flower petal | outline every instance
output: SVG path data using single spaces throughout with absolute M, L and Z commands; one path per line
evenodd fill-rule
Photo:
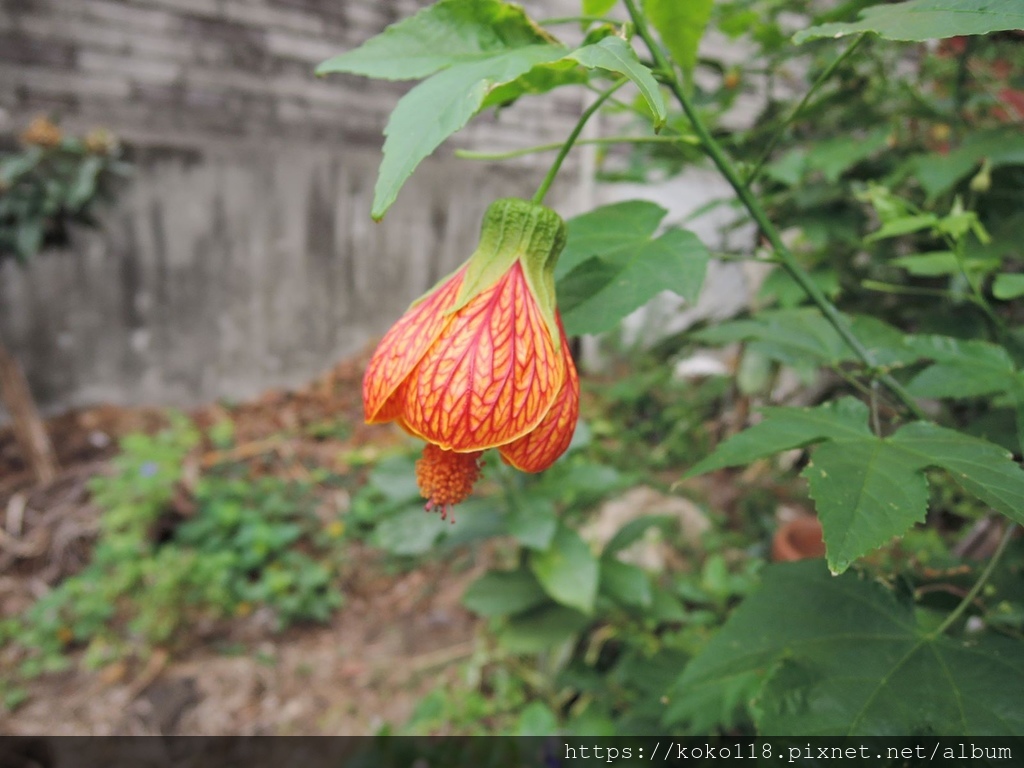
M 476 451 L 509 443 L 534 429 L 547 414 L 566 376 L 565 358 L 556 346 L 540 308 L 531 293 L 520 263 L 516 260 L 505 275 L 452 315 L 453 321 L 444 327 L 434 344 L 409 375 L 404 392 L 403 420 L 409 429 L 446 450 Z
M 364 415 L 367 423 L 381 423 L 393 420 L 401 413 L 399 398 L 392 397 L 409 374 L 419 362 L 451 318 L 444 313 L 454 304 L 465 274 L 465 266 L 437 289 L 412 306 L 391 328 L 380 342 L 368 366 L 363 382 Z
M 561 349 L 566 361 L 567 374 L 553 405 L 544 418 L 536 428 L 522 437 L 499 448 L 500 454 L 505 461 L 520 470 L 527 472 L 539 472 L 549 467 L 568 447 L 572 439 L 579 412 L 579 382 L 577 373 L 559 317 L 558 322 L 561 334 Z

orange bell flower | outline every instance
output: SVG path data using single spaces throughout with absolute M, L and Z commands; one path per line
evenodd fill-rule
M 486 449 L 497 448 L 505 462 L 528 473 L 547 469 L 569 446 L 578 416 L 579 382 L 555 302 L 553 269 L 565 242 L 565 224 L 553 210 L 520 199 L 501 199 L 490 205 L 483 222 L 480 245 L 464 265 L 412 305 L 383 338 L 372 357 L 363 381 L 364 412 L 367 423 L 397 422 L 404 430 L 428 442 L 416 467 L 418 482 L 428 510 L 438 507 L 445 519 L 453 506 L 467 498 L 480 474 L 480 455 Z

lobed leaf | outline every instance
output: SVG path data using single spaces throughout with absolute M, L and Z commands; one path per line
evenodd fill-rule
M 422 160 L 431 154 L 443 141 L 466 125 L 482 106 L 489 90 L 496 85 L 509 82 L 531 70 L 534 66 L 554 61 L 563 57 L 566 50 L 560 46 L 546 45 L 533 45 L 511 50 L 479 60 L 451 66 L 417 85 L 398 102 L 386 126 L 382 161 L 376 183 L 371 214 L 375 220 L 380 220 L 395 200 L 402 186 Z
M 584 46 L 569 54 L 566 58 L 576 61 L 586 67 L 603 69 L 626 76 L 637 86 L 654 115 L 654 125 L 656 130 L 665 124 L 667 116 L 666 106 L 658 85 L 649 68 L 642 64 L 631 46 L 620 37 L 613 35 L 602 38 L 599 42 Z
M 752 711 L 760 735 L 902 735 L 927 732 L 966 735 L 1024 735 L 1024 712 L 1020 709 L 1018 693 L 1024 683 L 1024 659 L 1015 642 L 987 635 L 974 636 L 968 641 L 933 633 L 916 623 L 912 605 L 899 602 L 891 591 L 880 584 L 851 573 L 834 578 L 814 560 L 766 567 L 762 586 L 742 603 L 708 645 L 689 663 L 674 686 L 665 722 L 695 721 L 711 712 L 731 715 L 756 698 Z
M 797 44 L 821 38 L 838 38 L 856 33 L 872 32 L 890 40 L 921 41 L 965 35 L 979 35 L 991 32 L 1024 28 L 1024 6 L 1017 0 L 908 0 L 900 3 L 876 5 L 863 10 L 858 21 L 850 23 L 829 23 L 811 27 L 795 34 L 793 39 Z
M 724 467 L 744 464 L 786 450 L 820 443 L 803 473 L 821 521 L 829 566 L 836 573 L 844 571 L 858 557 L 900 535 L 926 515 L 928 502 L 928 488 L 924 470 L 934 468 L 945 470 L 962 489 L 1013 520 L 1024 523 L 1024 472 L 1004 449 L 989 442 L 925 422 L 908 423 L 889 438 L 877 437 L 867 429 L 868 408 L 851 397 L 816 408 L 766 408 L 764 421 L 727 440 L 689 471 L 690 476 Z
M 533 22 L 519 6 L 495 0 L 441 0 L 411 16 L 392 25 L 357 48 L 329 59 L 317 67 L 316 74 L 346 73 L 391 80 L 422 79 L 450 66 L 483 60 L 501 52 L 521 47 L 550 44 L 556 41 Z
M 568 240 L 555 275 L 559 277 L 557 288 L 560 309 L 567 334 L 596 333 L 612 330 L 620 320 L 664 290 L 670 290 L 688 301 L 695 301 L 701 287 L 710 255 L 697 236 L 686 230 L 670 229 L 658 237 L 652 237 L 665 213 L 658 205 L 641 201 L 630 201 L 603 207 L 568 222 Z

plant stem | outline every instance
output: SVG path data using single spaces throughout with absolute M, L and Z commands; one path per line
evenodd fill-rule
M 569 152 L 579 136 L 587 122 L 610 96 L 627 82 L 627 78 L 621 78 L 608 88 L 603 91 L 593 103 L 583 112 L 569 136 L 561 146 L 560 150 L 548 172 L 532 199 L 534 203 L 541 204 Z
M 580 15 L 578 16 L 566 16 L 543 19 L 536 22 L 541 26 L 553 26 L 562 24 L 578 22 L 583 23 L 605 23 L 615 25 L 622 25 L 621 21 L 607 17 L 587 15 Z
M 645 18 L 639 11 L 634 0 L 624 0 L 639 35 L 645 42 L 659 68 L 673 74 L 667 85 L 687 116 L 705 151 L 736 193 L 776 253 L 783 268 L 803 290 L 845 342 L 868 368 L 878 373 L 878 378 L 918 420 L 927 420 L 927 416 L 900 383 L 887 373 L 879 372 L 874 356 L 852 332 L 843 316 L 813 281 L 782 241 L 781 236 L 757 198 L 740 178 L 735 167 L 706 127 L 680 83 L 675 71 L 648 30 Z
M 502 152 L 485 152 L 469 150 L 456 150 L 455 155 L 460 158 L 475 160 L 504 160 L 531 154 L 552 151 L 563 147 L 563 142 L 554 142 L 535 146 Z M 700 141 L 694 137 L 684 136 L 662 136 L 640 137 L 621 136 L 602 138 L 580 139 L 575 142 L 576 145 L 600 145 L 630 143 L 634 144 L 655 143 L 682 143 L 696 145 Z
M 1017 526 L 1012 522 L 1008 527 L 989 561 L 973 586 L 953 611 L 946 618 L 941 625 L 929 634 L 933 638 L 938 637 L 953 625 L 972 603 L 984 587 L 1005 550 Z
M 855 51 L 866 37 L 866 33 L 861 33 L 816 79 L 806 94 L 778 128 L 771 138 L 768 145 L 746 178 L 745 182 L 748 186 L 754 183 L 774 150 L 783 133 L 796 119 L 822 84 L 826 82 L 840 65 Z

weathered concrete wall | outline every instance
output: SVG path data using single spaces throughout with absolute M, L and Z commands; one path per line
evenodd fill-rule
M 39 402 L 51 409 L 97 402 L 190 404 L 219 397 L 245 397 L 267 388 L 305 381 L 381 333 L 406 305 L 472 251 L 483 210 L 493 197 L 532 192 L 550 156 L 498 167 L 456 160 L 446 153 L 422 165 L 382 224 L 371 223 L 369 209 L 385 118 L 405 86 L 344 77 L 318 81 L 310 75 L 316 62 L 361 41 L 422 4 L 397 0 L 0 0 L 0 106 L 12 131 L 37 112 L 51 112 L 73 131 L 104 124 L 126 139 L 136 161 L 136 174 L 98 233 L 81 233 L 68 251 L 49 251 L 24 271 L 9 263 L 0 270 L 0 333 L 25 365 Z M 498 117 L 486 117 L 451 143 L 491 149 L 524 146 L 563 137 L 579 111 L 579 92 L 520 104 Z M 524 3 L 537 16 L 576 7 L 572 0 Z M 561 183 L 555 193 L 565 196 L 570 185 Z

